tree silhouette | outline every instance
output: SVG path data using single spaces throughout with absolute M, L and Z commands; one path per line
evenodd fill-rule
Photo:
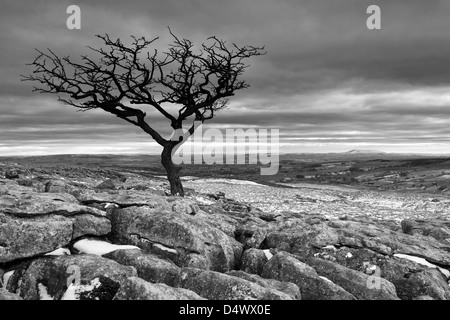
M 188 123 L 188 137 L 195 131 L 194 121 L 205 121 L 213 118 L 218 110 L 224 109 L 228 103 L 228 97 L 233 96 L 235 91 L 249 87 L 248 83 L 240 78 L 248 66 L 243 62 L 248 58 L 265 54 L 264 47 L 229 45 L 224 41 L 212 36 L 196 50 L 191 40 L 178 38 L 168 29 L 174 40 L 166 51 L 159 53 L 157 49 L 151 51 L 145 50 L 157 41 L 158 37 L 151 40 L 132 36 L 132 44 L 127 46 L 119 39 L 114 41 L 108 35 L 96 36 L 105 42 L 102 48 L 87 47 L 96 54 L 97 60 L 84 54 L 78 62 L 73 60 L 69 56 L 59 57 L 50 49 L 44 52 L 37 49 L 38 55 L 30 65 L 35 68 L 30 75 L 22 76 L 22 80 L 40 83 L 32 90 L 42 93 L 57 94 L 59 101 L 82 110 L 101 109 L 139 127 L 163 147 L 161 162 L 166 170 L 171 189 L 171 194 L 184 196 L 184 191 L 179 175 L 180 167 L 172 162 L 172 152 L 184 141 L 182 136 L 176 142 L 165 138 L 152 127 L 146 119 L 146 114 L 141 107 L 153 108 L 170 121 L 170 125 L 173 130 L 181 130 L 184 123 Z M 178 113 L 174 115 L 168 111 L 167 105 L 177 105 Z

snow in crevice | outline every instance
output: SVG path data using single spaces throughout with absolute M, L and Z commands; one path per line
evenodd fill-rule
M 165 246 L 161 244 L 156 243 L 152 245 L 154 246 L 152 247 L 158 248 L 160 250 L 170 252 L 175 254 L 179 253 L 176 250 Z
M 273 256 L 273 254 L 269 251 L 271 250 L 267 249 L 262 251 L 264 252 L 264 253 L 267 259 L 270 260 Z
M 115 203 L 105 203 L 104 206 L 105 209 L 107 209 L 111 207 L 117 208 L 120 206 Z
M 91 254 L 101 256 L 116 250 L 123 249 L 141 249 L 135 246 L 129 245 L 118 245 L 110 243 L 105 241 L 85 239 L 83 239 L 76 242 L 73 246 L 80 253 Z
M 101 285 L 99 278 L 95 278 L 89 282 L 91 283 L 86 285 L 76 284 L 71 283 L 66 291 L 62 297 L 61 300 L 80 300 L 80 294 L 86 292 L 90 292 Z
M 203 197 L 195 197 L 196 202 L 201 205 L 211 205 L 215 203 L 214 201 L 207 199 Z
M 325 277 L 321 276 L 319 276 L 320 278 L 328 282 L 333 283 L 331 280 Z
M 213 178 L 211 179 L 199 179 L 191 181 L 193 183 L 222 183 L 236 185 L 247 185 L 266 186 L 255 182 L 246 180 L 232 179 L 219 178 L 215 179 Z
M 45 254 L 46 255 L 54 256 L 71 255 L 70 250 L 66 248 L 60 248 Z
M 441 268 L 436 265 L 429 262 L 423 258 L 422 258 L 415 256 L 404 254 L 394 254 L 394 258 L 395 257 L 406 259 L 417 263 L 430 268 L 436 268 L 442 272 L 447 278 L 450 278 L 450 271 L 446 269 Z
M 38 288 L 40 300 L 54 300 L 54 298 L 49 295 L 47 289 L 42 283 L 38 283 Z
M 2 280 L 3 284 L 3 288 L 6 289 L 6 287 L 10 278 L 14 273 L 14 270 L 10 270 L 12 271 L 5 272 L 3 275 L 3 279 Z
M 321 248 L 325 250 L 330 250 L 337 251 L 336 247 L 333 245 L 328 245 Z

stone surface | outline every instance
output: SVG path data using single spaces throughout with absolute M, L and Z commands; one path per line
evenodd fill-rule
M 404 233 L 411 235 L 417 235 L 429 236 L 434 238 L 446 244 L 450 244 L 450 221 L 443 219 L 429 219 L 425 220 L 413 219 L 405 219 L 401 221 L 401 226 Z
M 170 286 L 176 286 L 180 272 L 180 268 L 171 262 L 160 258 L 154 255 L 141 252 L 141 250 L 117 250 L 102 256 L 115 261 L 121 264 L 135 267 L 140 278 L 153 283 L 164 283 Z
M 69 218 L 61 216 L 55 215 L 40 217 L 36 217 L 32 219 L 28 219 L 16 217 L 0 213 L 0 263 L 3 263 L 19 259 L 36 256 L 36 255 L 52 251 L 60 247 L 67 245 L 72 240 L 73 225 L 73 221 Z
M 3 288 L 0 288 L 0 300 L 23 300 L 19 295 L 12 293 Z
M 51 179 L 45 183 L 44 192 L 51 193 L 70 193 L 74 192 L 79 189 L 66 181 L 65 180 L 55 179 Z
M 136 268 L 122 265 L 114 261 L 94 255 L 65 255 L 67 256 L 47 257 L 37 259 L 22 267 L 23 271 L 18 271 L 9 281 L 13 282 L 9 287 L 14 288 L 24 300 L 39 300 L 40 296 L 39 287 L 44 286 L 49 296 L 56 300 L 60 300 L 68 288 L 68 285 L 72 280 L 76 283 L 77 275 L 79 275 L 80 284 L 84 285 L 90 283 L 96 279 L 104 279 L 100 282 L 107 284 L 104 288 L 100 287 L 97 294 L 104 290 L 103 295 L 112 299 L 119 289 L 129 277 L 137 276 Z M 89 298 L 89 294 L 85 292 L 85 298 Z
M 130 190 L 113 190 L 103 191 L 97 192 L 97 190 L 88 190 L 79 190 L 73 194 L 80 202 L 84 204 L 99 203 L 111 203 L 116 204 L 121 207 L 142 206 L 146 206 L 154 208 L 168 203 L 166 202 L 163 197 L 151 193 L 146 191 Z
M 299 287 L 295 284 L 291 282 L 284 282 L 272 279 L 266 279 L 254 274 L 250 274 L 243 271 L 232 270 L 226 273 L 232 276 L 241 278 L 255 283 L 263 287 L 267 288 L 271 288 L 287 294 L 294 300 L 301 300 L 301 293 Z
M 46 214 L 57 214 L 66 216 L 70 216 L 80 214 L 91 214 L 97 216 L 104 217 L 106 213 L 100 210 L 82 205 L 71 195 L 62 193 L 41 193 L 29 192 L 25 194 L 18 191 L 11 191 L 6 194 L 0 195 L 0 212 L 11 214 L 17 216 L 34 216 Z
M 268 259 L 265 254 L 263 250 L 251 248 L 244 251 L 242 256 L 241 265 L 240 269 L 248 273 L 256 274 L 261 275 L 264 265 L 267 263 Z
M 242 252 L 242 245 L 232 238 L 228 236 L 220 230 L 213 227 L 200 218 L 186 214 L 181 214 L 165 210 L 164 208 L 134 207 L 115 210 L 111 217 L 113 227 L 112 232 L 113 237 L 118 241 L 123 243 L 136 245 L 151 252 L 154 244 L 160 244 L 169 249 L 175 250 L 178 257 L 173 260 L 178 266 L 190 266 L 190 254 L 199 254 L 206 258 L 208 269 L 220 271 L 227 271 L 233 269 L 238 261 Z
M 254 227 L 252 228 L 241 228 L 237 230 L 236 229 L 235 235 L 236 233 L 236 239 L 244 245 L 244 249 L 253 248 L 260 248 L 267 235 L 267 229 L 265 228 L 258 227 Z
M 174 288 L 162 283 L 151 283 L 137 277 L 129 277 L 127 280 L 115 296 L 114 300 L 206 300 L 192 291 L 180 288 Z
M 213 300 L 292 300 L 291 296 L 287 294 L 274 289 L 265 288 L 253 282 L 237 277 L 231 276 L 226 274 L 208 270 L 204 270 L 193 268 L 182 268 L 180 276 L 180 281 L 178 285 L 180 287 L 191 290 L 205 298 Z
M 355 296 L 348 292 L 338 285 L 330 281 L 320 277 L 313 268 L 301 262 L 285 252 L 280 252 L 273 256 L 264 267 L 262 277 L 270 279 L 275 279 L 280 281 L 291 282 L 295 284 L 300 288 L 301 294 L 303 300 L 356 300 Z
M 174 201 L 170 202 L 171 207 L 173 212 L 177 213 L 182 214 L 196 215 L 200 210 L 199 207 L 195 201 L 187 199 L 181 198 L 179 198 Z
M 76 239 L 82 236 L 88 235 L 95 236 L 100 236 L 105 235 L 111 232 L 111 222 L 107 218 L 95 216 L 88 214 L 80 214 L 70 219 L 73 221 L 73 230 L 72 239 Z
M 380 262 L 381 275 L 395 285 L 398 296 L 403 300 L 412 300 L 420 296 L 429 296 L 437 300 L 450 300 L 450 288 L 444 276 L 440 271 L 422 266 L 412 261 L 411 261 L 394 257 L 381 263 Z
M 17 184 L 21 186 L 28 187 L 32 189 L 32 191 L 40 192 L 44 192 L 45 190 L 45 185 L 40 178 L 22 178 L 16 180 Z
M 288 184 L 289 188 L 283 188 L 244 181 L 222 178 L 206 177 L 184 182 L 185 187 L 194 188 L 198 193 L 211 194 L 224 193 L 226 197 L 258 208 L 271 215 L 276 222 L 282 222 L 294 221 L 293 217 L 298 216 L 303 213 L 319 215 L 323 217 L 336 218 L 345 216 L 349 218 L 360 217 L 367 223 L 371 219 L 376 220 L 376 225 L 385 220 L 403 219 L 412 217 L 426 219 L 436 216 L 445 216 L 450 210 L 450 201 L 448 201 L 448 194 L 435 195 L 431 199 L 429 194 L 417 192 L 386 192 L 329 184 L 308 183 L 307 181 L 297 182 Z M 433 198 L 440 198 L 438 203 Z
M 266 241 L 267 246 L 271 248 L 275 248 L 305 257 L 312 256 L 322 248 L 331 245 L 338 247 L 343 246 L 354 248 L 365 248 L 382 255 L 390 256 L 396 253 L 408 254 L 424 258 L 430 262 L 445 266 L 450 266 L 450 245 L 446 245 L 439 241 L 431 237 L 416 234 L 412 236 L 399 231 L 394 231 L 391 227 L 381 224 L 359 221 L 333 219 L 329 221 L 322 221 L 319 223 L 312 223 L 304 217 L 299 216 L 294 225 L 284 224 L 278 227 L 278 230 L 270 232 L 267 236 Z
M 397 258 L 399 253 L 420 257 L 443 268 L 450 269 L 450 223 L 446 216 L 450 206 L 448 197 L 413 193 L 369 192 L 349 187 L 306 185 L 284 188 L 231 179 L 185 179 L 186 190 L 192 187 L 185 198 L 161 196 L 168 187 L 166 180 L 127 172 L 126 183 L 114 169 L 57 166 L 50 168 L 26 168 L 18 164 L 10 165 L 0 162 L 0 176 L 8 170 L 15 171 L 19 174 L 11 179 L 0 178 L 0 265 L 7 270 L 16 269 L 7 286 L 10 291 L 23 289 L 31 292 L 45 288 L 55 300 L 62 296 L 59 283 L 69 276 L 61 271 L 66 265 L 41 262 L 55 257 L 42 258 L 43 254 L 73 242 L 76 237 L 103 236 L 112 231 L 112 241 L 118 244 L 138 244 L 143 250 L 138 252 L 122 250 L 105 255 L 107 259 L 90 262 L 107 275 L 94 274 L 88 262 L 83 262 L 90 275 L 81 281 L 88 287 L 97 282 L 100 286 L 80 295 L 81 299 L 111 299 L 122 289 L 125 298 L 148 299 L 174 295 L 184 291 L 178 287 L 189 286 L 198 292 L 204 291 L 209 298 L 249 299 L 296 298 L 299 289 L 304 299 L 388 299 L 397 297 L 407 300 L 433 299 L 438 300 L 450 299 L 448 279 L 438 270 Z M 135 274 L 126 273 L 113 279 L 107 274 L 113 260 L 120 263 L 117 268 L 135 267 Z M 373 292 L 363 284 L 374 277 L 373 271 L 380 272 L 381 291 Z M 117 188 L 100 189 L 95 187 L 109 179 Z M 261 249 L 268 249 L 276 255 L 269 260 Z M 123 284 L 128 282 L 134 276 L 126 293 Z M 39 281 L 31 281 L 30 274 L 38 275 Z
M 418 297 L 417 297 L 413 300 L 434 300 L 432 297 L 428 296 L 420 296 Z
M 318 274 L 330 280 L 334 283 L 340 286 L 360 300 L 398 300 L 395 285 L 383 278 L 379 277 L 375 278 L 358 271 L 353 270 L 333 262 L 317 258 L 309 258 L 307 264 L 313 268 Z
M 108 179 L 104 181 L 95 187 L 98 189 L 101 189 L 114 190 L 117 188 L 111 179 Z
M 111 224 L 104 211 L 82 205 L 70 194 L 60 193 L 38 193 L 29 188 L 25 189 L 16 185 L 0 191 L 0 263 L 31 257 L 51 251 L 59 247 L 63 247 L 76 238 L 86 235 L 94 235 L 99 236 L 108 234 L 111 230 Z
M 9 169 L 5 171 L 5 178 L 8 179 L 15 179 L 19 178 L 19 174 L 17 170 L 11 169 Z

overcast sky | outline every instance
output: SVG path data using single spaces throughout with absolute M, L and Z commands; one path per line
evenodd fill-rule
M 450 1 L 446 0 L 226 0 L 132 0 L 122 1 L 0 0 L 0 155 L 18 154 L 22 155 L 67 153 L 139 153 L 160 152 L 156 144 L 145 133 L 112 115 L 99 111 L 79 112 L 56 101 L 56 96 L 32 93 L 30 83 L 20 81 L 20 75 L 32 71 L 25 64 L 31 62 L 35 55 L 34 48 L 43 49 L 50 48 L 58 54 L 76 57 L 89 52 L 86 46 L 101 46 L 94 35 L 106 33 L 127 43 L 130 35 L 161 38 L 154 46 L 164 51 L 169 38 L 168 25 L 176 34 L 200 43 L 212 35 L 237 44 L 265 45 L 268 52 L 265 56 L 252 59 L 245 77 L 252 88 L 237 92 L 231 101 L 229 110 L 217 114 L 216 118 L 208 123 L 208 128 L 280 129 L 281 152 L 341 152 L 353 149 L 372 149 L 389 152 L 450 153 Z M 66 28 L 67 8 L 71 3 L 81 7 L 81 30 L 70 30 Z M 373 3 L 381 7 L 381 30 L 368 30 L 366 8 Z M 150 112 L 149 120 L 159 131 L 168 132 L 167 124 Z

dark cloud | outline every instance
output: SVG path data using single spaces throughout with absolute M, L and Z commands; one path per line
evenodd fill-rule
M 117 145 L 120 151 L 130 151 L 119 144 L 136 141 L 136 153 L 151 139 L 137 129 L 110 115 L 95 111 L 82 113 L 56 102 L 54 97 L 32 93 L 32 84 L 20 81 L 20 75 L 31 71 L 25 64 L 32 61 L 35 55 L 34 48 L 50 48 L 59 54 L 75 56 L 88 53 L 87 45 L 101 46 L 93 35 L 106 33 L 126 40 L 131 35 L 159 36 L 158 49 L 166 48 L 170 39 L 167 26 L 180 35 L 200 43 L 212 35 L 241 44 L 265 45 L 268 51 L 266 56 L 253 59 L 245 76 L 252 87 L 233 96 L 230 110 L 220 112 L 209 126 L 279 128 L 287 145 L 294 143 L 314 151 L 341 150 L 361 145 L 365 149 L 375 145 L 387 151 L 393 150 L 431 152 L 449 150 L 450 90 L 450 2 L 445 0 L 342 0 L 240 0 L 222 1 L 218 0 L 112 1 L 35 1 L 31 2 L 3 0 L 0 15 L 0 128 L 1 135 L 0 153 L 43 151 L 57 145 L 58 150 L 72 152 L 67 144 L 81 146 Z M 82 11 L 82 30 L 68 30 L 65 26 L 67 16 L 66 9 L 69 4 L 78 4 Z M 371 31 L 366 28 L 366 8 L 374 3 L 382 9 L 381 30 Z M 171 132 L 161 117 L 149 111 L 149 118 L 157 129 L 167 135 Z

